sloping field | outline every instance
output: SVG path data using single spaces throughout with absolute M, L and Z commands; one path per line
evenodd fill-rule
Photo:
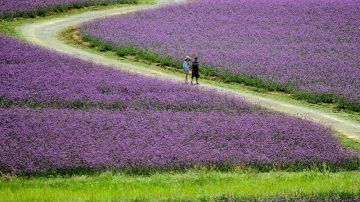
M 295 170 L 326 164 L 335 169 L 358 169 L 358 155 L 343 148 L 329 130 L 304 120 L 292 118 L 255 108 L 240 100 L 227 96 L 222 96 L 185 85 L 180 86 L 169 81 L 160 81 L 126 74 L 40 49 L 5 37 L 0 38 L 1 101 L 0 170 L 5 173 L 26 174 L 44 173 L 57 171 L 118 169 L 119 170 L 162 170 L 187 168 L 197 166 L 225 167 L 249 165 L 261 170 L 277 167 L 286 169 Z
M 252 103 L 299 117 L 309 116 L 309 119 L 319 120 L 325 126 L 330 119 L 330 127 L 347 135 L 358 135 L 358 124 L 340 116 L 314 109 L 307 104 L 295 106 L 290 98 L 279 101 L 277 95 L 272 99 L 230 88 L 240 85 L 225 84 L 220 81 L 202 81 L 201 87 L 182 84 L 183 78 L 177 73 L 139 62 L 118 59 L 113 52 L 101 52 L 87 48 L 67 45 L 57 35 L 64 29 L 92 19 L 138 11 L 153 6 L 112 6 L 105 10 L 94 7 L 90 13 L 86 8 L 45 18 L 0 20 L 0 27 L 9 26 L 6 33 L 21 35 L 25 39 L 48 48 L 71 55 L 67 56 L 48 51 L 0 35 L 0 201 L 209 201 L 360 201 L 359 142 L 341 138 L 341 143 L 331 130 L 311 122 L 268 111 L 245 102 L 240 97 Z M 151 58 L 154 54 L 138 49 L 104 45 L 100 43 L 104 49 L 113 48 L 120 54 L 135 50 L 138 57 L 142 53 Z M 158 4 L 183 1 L 158 0 Z M 37 22 L 20 27 L 14 27 L 31 22 Z M 165 57 L 164 62 L 173 61 Z M 39 15 L 40 8 L 33 15 Z M 211 91 L 221 91 L 220 95 Z
M 88 38 L 96 39 L 121 48 L 118 51 L 120 55 L 133 54 L 141 56 L 145 54 L 147 59 L 154 60 L 158 57 L 171 57 L 175 65 L 186 55 L 198 56 L 203 64 L 211 67 L 214 71 L 207 70 L 206 74 L 219 76 L 228 81 L 240 82 L 259 87 L 288 92 L 300 98 L 315 102 L 338 103 L 339 107 L 359 111 L 360 97 L 360 62 L 359 58 L 360 52 L 360 2 L 356 0 L 304 0 L 300 1 L 288 0 L 277 1 L 229 0 L 206 0 L 192 3 L 170 6 L 165 8 L 138 13 L 134 15 L 112 17 L 85 24 L 82 28 L 82 34 Z

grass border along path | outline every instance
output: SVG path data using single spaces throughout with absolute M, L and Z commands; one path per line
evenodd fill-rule
M 107 172 L 95 175 L 87 176 L 81 175 L 77 176 L 59 177 L 40 177 L 20 178 L 4 177 L 0 178 L 0 198 L 6 198 L 8 202 L 15 201 L 120 201 L 181 201 L 199 201 L 220 200 L 224 201 L 233 199 L 238 200 L 259 200 L 276 199 L 291 200 L 298 199 L 313 200 L 317 199 L 324 200 L 330 200 L 351 199 L 355 201 L 360 198 L 360 172 L 321 173 L 312 171 L 307 172 L 289 173 L 281 172 L 259 173 L 232 173 L 209 171 L 189 171 L 185 173 L 166 173 L 156 174 L 149 176 L 135 176 L 118 173 Z

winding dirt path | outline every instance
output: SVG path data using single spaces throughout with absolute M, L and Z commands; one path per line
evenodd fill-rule
M 53 19 L 25 25 L 17 28 L 26 40 L 40 46 L 50 49 L 101 65 L 105 65 L 125 72 L 134 73 L 141 75 L 155 77 L 159 79 L 165 79 L 180 83 L 183 83 L 183 79 L 171 73 L 166 73 L 163 71 L 127 63 L 108 57 L 89 52 L 82 49 L 73 47 L 60 40 L 57 36 L 63 30 L 80 24 L 84 22 L 104 17 L 116 15 L 127 14 L 145 9 L 150 9 L 172 2 L 180 3 L 186 0 L 177 0 L 173 1 L 165 0 L 159 0 L 157 6 L 134 6 L 115 8 L 97 11 L 92 11 L 67 17 L 57 19 Z M 251 93 L 239 91 L 213 85 L 204 85 L 200 86 L 204 88 L 232 94 L 238 96 L 247 101 L 261 106 L 268 109 L 294 116 L 309 119 L 327 126 L 353 139 L 360 140 L 360 124 L 355 121 L 349 120 L 339 116 L 335 113 L 328 112 L 287 103 L 275 99 L 262 97 Z

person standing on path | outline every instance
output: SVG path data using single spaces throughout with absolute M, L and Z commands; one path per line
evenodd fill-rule
M 191 84 L 193 84 L 193 79 L 195 76 L 196 80 L 196 84 L 199 85 L 198 80 L 199 76 L 200 78 L 199 71 L 199 64 L 197 56 L 196 58 L 195 56 L 194 61 L 192 64 L 192 75 Z
M 183 63 L 183 71 L 185 74 L 185 83 L 188 83 L 188 77 L 190 69 L 191 62 L 191 58 L 190 56 L 186 56 L 186 57 Z

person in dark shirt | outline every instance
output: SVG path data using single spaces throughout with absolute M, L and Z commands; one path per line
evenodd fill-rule
M 194 61 L 192 64 L 192 75 L 191 84 L 193 84 L 193 82 L 194 76 L 196 79 L 196 84 L 199 85 L 198 80 L 200 76 L 199 71 L 199 64 L 197 56 L 196 58 L 195 56 Z

